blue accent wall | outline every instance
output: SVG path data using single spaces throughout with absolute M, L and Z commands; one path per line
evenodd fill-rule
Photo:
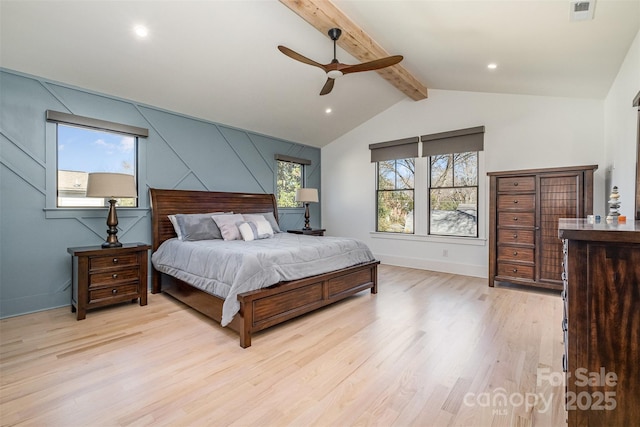
M 188 116 L 50 81 L 46 79 L 0 69 L 0 317 L 6 317 L 70 304 L 71 280 L 71 257 L 67 252 L 68 247 L 99 245 L 106 239 L 106 209 L 56 209 L 56 124 L 45 122 L 45 113 L 48 109 L 141 127 L 149 129 L 149 138 L 139 138 L 138 179 L 139 209 L 118 209 L 119 228 L 118 239 L 123 242 L 151 242 L 148 188 L 275 193 L 276 153 L 312 160 L 312 164 L 306 168 L 306 186 L 320 189 L 320 149 Z M 281 229 L 301 228 L 304 222 L 303 209 L 280 209 Z M 312 227 L 320 227 L 320 204 L 311 204 Z

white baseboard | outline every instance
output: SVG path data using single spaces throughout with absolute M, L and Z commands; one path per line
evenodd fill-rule
M 487 265 L 481 265 L 483 266 L 438 261 L 389 255 L 381 254 L 374 254 L 376 258 L 383 264 L 412 268 L 435 271 L 454 274 L 484 278 L 488 278 Z

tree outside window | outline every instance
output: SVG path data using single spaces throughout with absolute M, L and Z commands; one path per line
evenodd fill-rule
M 382 161 L 377 162 L 378 175 L 377 186 L 377 225 L 376 230 L 380 232 L 413 233 L 414 188 L 415 166 L 415 158 Z
M 478 152 L 465 152 L 430 156 L 429 219 L 429 234 L 438 235 L 473 237 L 478 237 L 477 221 L 478 215 Z
M 276 190 L 277 206 L 280 208 L 297 208 L 303 205 L 299 202 L 295 202 L 296 190 L 304 186 L 304 164 L 279 160 L 277 162 L 277 186 Z

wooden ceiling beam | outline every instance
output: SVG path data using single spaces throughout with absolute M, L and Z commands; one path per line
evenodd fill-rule
M 383 48 L 379 45 L 362 29 L 332 3 L 327 0 L 278 0 L 318 30 L 328 37 L 328 31 L 332 28 L 339 28 L 343 31 L 337 44 L 350 54 L 362 62 L 390 56 Z M 417 101 L 428 98 L 428 89 L 400 64 L 379 70 L 375 70 L 382 77 L 410 98 Z

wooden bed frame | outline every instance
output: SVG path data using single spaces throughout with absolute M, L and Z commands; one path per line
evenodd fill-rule
M 373 294 L 377 294 L 377 268 L 378 260 L 331 272 L 288 282 L 283 282 L 270 287 L 239 294 L 240 311 L 234 317 L 228 327 L 239 333 L 241 347 L 245 348 L 250 346 L 252 333 L 262 330 L 333 303 L 366 289 L 370 289 Z M 150 196 L 153 245 L 152 250 L 156 250 L 163 241 L 177 236 L 167 215 L 181 213 L 186 214 L 215 212 L 257 213 L 272 212 L 278 218 L 276 199 L 273 194 L 235 193 L 155 189 L 151 188 Z M 200 290 L 183 281 L 158 271 L 152 265 L 152 293 L 164 292 L 220 323 L 221 322 L 223 299 Z

